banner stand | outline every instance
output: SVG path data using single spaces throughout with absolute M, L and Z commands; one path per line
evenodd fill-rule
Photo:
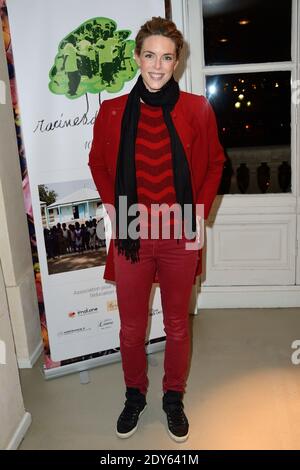
M 94 184 L 87 164 L 94 124 L 99 108 L 104 100 L 130 92 L 138 75 L 138 68 L 134 58 L 134 37 L 141 23 L 155 15 L 165 16 L 165 0 L 151 0 L 141 9 L 139 0 L 129 0 L 121 6 L 119 1 L 102 2 L 100 9 L 98 0 L 86 0 L 83 9 L 81 0 L 30 0 L 23 2 L 16 0 L 2 0 L 1 13 L 9 72 L 21 168 L 25 208 L 28 221 L 44 351 L 43 376 L 48 379 L 86 370 L 120 360 L 119 343 L 119 319 L 115 287 L 102 279 L 107 255 L 107 243 L 95 235 L 97 224 L 104 224 L 104 206 Z M 147 353 L 164 350 L 165 338 L 161 300 L 156 289 Z
M 42 372 L 46 380 L 57 378 L 70 374 L 90 370 L 97 367 L 121 361 L 120 352 L 116 352 L 116 353 L 87 360 L 81 361 L 51 369 L 42 369 Z M 162 351 L 165 349 L 165 340 L 158 342 L 149 344 L 146 348 L 146 355 Z

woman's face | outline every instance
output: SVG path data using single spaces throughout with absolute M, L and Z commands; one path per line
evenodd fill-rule
M 176 56 L 176 47 L 174 42 L 169 38 L 159 35 L 153 35 L 146 38 L 143 42 L 140 54 L 139 56 L 135 54 L 135 59 L 140 69 L 142 78 L 147 89 L 151 92 L 158 92 L 171 77 L 178 63 Z

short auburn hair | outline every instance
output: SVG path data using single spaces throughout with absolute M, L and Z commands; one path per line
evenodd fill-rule
M 141 52 L 143 41 L 148 37 L 154 35 L 161 35 L 170 39 L 175 43 L 176 51 L 176 59 L 178 59 L 183 46 L 184 41 L 182 33 L 178 30 L 176 24 L 170 20 L 160 17 L 152 17 L 152 19 L 147 21 L 144 25 L 141 26 L 136 36 L 135 40 L 136 44 L 135 49 L 135 53 L 139 56 Z

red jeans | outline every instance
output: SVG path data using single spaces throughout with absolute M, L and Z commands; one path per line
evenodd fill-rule
M 164 366 L 163 391 L 171 390 L 183 392 L 185 388 L 189 363 L 190 345 L 188 309 L 198 258 L 198 250 L 186 250 L 185 245 L 187 239 L 183 238 L 178 241 L 174 239 L 141 239 L 139 256 L 141 261 L 133 264 L 122 255 L 118 255 L 116 248 L 114 246 L 114 257 L 116 280 L 116 288 L 121 327 L 120 332 L 120 346 L 125 383 L 127 387 L 137 388 L 145 395 L 148 386 L 146 353 L 145 352 L 145 343 L 149 312 L 149 298 L 156 270 L 160 285 L 164 324 L 166 335 L 166 342 Z

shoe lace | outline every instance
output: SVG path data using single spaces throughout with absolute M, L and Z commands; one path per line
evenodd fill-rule
M 134 422 L 137 418 L 140 412 L 140 408 L 139 406 L 132 403 L 126 403 L 124 408 L 121 414 L 121 419 L 125 420 L 130 422 L 130 421 Z
M 184 412 L 182 403 L 177 403 L 168 406 L 168 411 L 167 413 L 170 424 L 177 426 L 181 425 L 186 423 L 186 417 Z

